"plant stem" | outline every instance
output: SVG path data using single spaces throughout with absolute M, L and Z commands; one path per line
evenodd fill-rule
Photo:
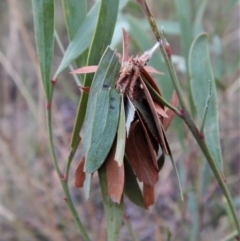
M 75 145 L 73 149 L 72 147 L 70 153 L 68 157 L 66 169 L 65 174 L 65 175 L 67 178 L 69 173 L 70 167 L 70 165 L 74 156 L 78 146 L 81 140 L 81 139 L 80 137 L 77 141 L 76 145 Z
M 179 82 L 174 68 L 171 59 L 167 54 L 163 44 L 161 44 L 160 49 L 163 55 L 165 61 L 172 81 L 177 93 L 181 107 L 182 107 L 183 114 L 182 118 L 187 125 L 199 145 L 209 164 L 227 200 L 233 216 L 234 218 L 235 224 L 237 228 L 240 237 L 240 225 L 237 217 L 237 213 L 235 208 L 233 204 L 232 198 L 227 187 L 225 182 L 218 169 L 213 158 L 210 153 L 204 138 L 199 131 L 194 122 L 192 118 L 185 102 Z M 157 41 L 163 42 L 164 40 L 162 33 L 158 31 L 156 23 L 154 18 L 152 14 L 147 5 L 145 0 L 138 0 L 144 11 L 147 15 L 148 19 Z
M 59 47 L 61 52 L 62 52 L 63 56 L 65 54 L 65 50 L 59 37 L 59 36 L 55 28 L 54 35 L 54 36 Z M 76 84 L 78 85 L 76 86 L 81 86 L 82 84 L 82 82 L 77 75 L 72 75 Z M 74 71 L 74 68 L 72 64 L 71 65 L 70 63 L 69 68 L 71 72 Z
M 47 120 L 48 132 L 50 148 L 52 158 L 54 166 L 60 181 L 65 195 L 65 199 L 68 207 L 80 232 L 82 236 L 85 241 L 90 241 L 90 239 L 87 232 L 83 226 L 80 220 L 77 212 L 72 201 L 68 186 L 68 181 L 67 176 L 64 177 L 59 168 L 57 160 L 56 155 L 54 148 L 53 139 L 52 127 L 51 120 L 51 107 L 50 107 L 48 108 L 47 109 Z M 69 170 L 69 167 L 66 169 Z
M 177 115 L 180 117 L 182 116 L 181 110 L 180 112 L 177 108 L 176 108 L 173 106 L 168 102 L 160 95 L 157 92 L 147 81 L 144 81 L 144 82 L 147 86 L 149 90 L 149 91 L 156 99 L 157 100 L 162 104 L 170 109 Z
M 127 227 L 129 234 L 132 240 L 133 241 L 138 241 L 138 240 L 135 235 L 131 225 L 127 217 L 124 217 L 124 222 Z
M 235 231 L 220 241 L 229 241 L 238 240 L 236 239 L 238 234 L 238 233 L 239 232 Z
M 160 44 L 160 49 L 164 58 L 166 64 L 171 78 L 176 91 L 179 98 L 179 101 L 183 109 L 186 110 L 188 109 L 185 103 L 181 89 L 177 78 L 175 70 L 172 64 L 171 58 L 169 58 L 167 53 L 166 52 L 163 44 Z M 158 31 L 158 29 L 154 18 L 145 1 L 146 0 L 138 0 L 138 1 L 142 7 L 144 12 L 147 14 L 148 20 L 153 32 L 154 32 L 155 37 L 158 42 L 163 43 L 165 39 L 162 33 Z

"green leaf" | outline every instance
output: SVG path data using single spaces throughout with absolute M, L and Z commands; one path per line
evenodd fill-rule
M 191 47 L 189 59 L 189 66 L 191 78 L 191 89 L 194 102 L 201 121 L 203 121 L 204 115 L 206 108 L 206 101 L 208 97 L 209 89 L 209 81 L 211 82 L 212 90 L 211 97 L 209 103 L 208 112 L 206 118 L 204 129 L 204 135 L 209 149 L 211 154 L 215 161 L 219 169 L 222 170 L 222 158 L 219 137 L 218 115 L 217 108 L 217 96 L 215 83 L 210 60 L 208 47 L 207 36 L 204 32 L 196 38 L 193 43 Z
M 100 10 L 98 15 L 98 19 L 94 34 L 89 51 L 87 65 L 98 65 L 100 59 L 103 53 L 106 48 L 111 42 L 111 40 L 113 33 L 116 21 L 118 10 L 118 6 L 119 0 L 114 1 L 110 0 L 102 0 L 101 3 Z M 75 120 L 73 133 L 70 145 L 73 147 L 77 142 L 79 138 L 79 133 L 81 129 L 85 116 L 88 97 L 87 93 L 82 93 L 80 101 L 78 107 L 77 116 Z M 92 81 L 93 75 L 89 74 L 85 77 L 83 85 L 86 86 L 90 86 Z
M 124 105 L 123 97 L 121 94 L 121 101 L 120 106 L 121 104 L 120 110 L 120 114 L 118 126 L 117 135 L 116 153 L 115 154 L 114 160 L 117 161 L 118 165 L 121 166 L 122 166 L 124 157 L 125 150 L 126 134 L 125 120 L 125 116 Z
M 112 146 L 114 139 L 116 135 L 119 118 L 120 108 L 120 94 L 115 90 L 110 89 L 99 92 L 95 98 L 95 102 L 90 105 L 88 105 L 87 110 L 86 124 L 84 144 L 85 156 L 86 157 L 84 170 L 88 173 L 91 173 L 98 169 L 102 165 L 110 150 Z
M 194 32 L 194 36 L 196 36 L 202 32 L 203 30 L 202 22 L 204 13 L 206 8 L 207 2 L 207 0 L 201 0 L 201 2 L 200 0 L 196 9 L 196 15 L 193 28 Z
M 179 23 L 175 21 L 161 20 L 156 20 L 156 24 L 157 24 L 159 30 L 163 28 L 165 34 L 168 35 L 179 35 L 180 33 L 180 27 Z M 144 19 L 140 19 L 142 20 L 136 20 L 138 21 L 140 26 L 145 30 L 143 31 L 148 31 L 150 30 L 148 20 Z
M 122 224 L 123 216 L 123 198 L 120 203 L 120 204 L 115 203 L 109 198 L 108 193 L 107 186 L 107 182 L 106 169 L 104 164 L 98 171 L 100 184 L 102 195 L 105 213 L 107 221 L 107 231 L 108 241 L 113 241 L 117 240 Z
M 87 11 L 86 1 L 84 0 L 78 1 L 80 0 L 62 0 L 64 14 L 66 22 L 69 38 L 71 41 L 73 39 L 77 31 L 84 20 L 86 15 Z
M 86 122 L 84 143 L 85 157 L 85 170 L 90 173 L 97 169 L 104 161 L 111 147 L 116 134 L 120 111 L 120 94 L 115 90 L 110 88 L 114 88 L 117 80 L 120 68 L 120 64 L 117 56 L 115 52 L 108 47 L 105 52 L 100 62 L 92 83 L 89 95 L 88 105 L 87 103 Z
M 199 240 L 199 219 L 198 202 L 197 195 L 194 194 L 196 193 L 190 192 L 188 194 L 187 203 L 188 209 L 191 214 L 191 227 L 189 231 L 189 234 L 190 240 Z
M 99 2 L 96 2 L 92 8 L 87 15 L 85 19 L 79 28 L 74 37 L 70 43 L 56 72 L 55 77 L 56 77 L 74 60 L 86 50 L 89 46 L 91 42 L 91 40 L 93 36 L 94 30 L 97 20 L 97 13 L 99 9 Z M 73 28 L 71 31 L 73 32 Z
M 179 22 L 173 21 L 168 21 L 164 20 L 166 21 L 160 20 L 162 21 L 157 20 L 159 21 L 156 21 L 156 23 L 158 27 L 158 29 L 162 29 L 163 26 L 164 33 L 167 35 L 180 35 L 180 27 Z
M 88 65 L 97 65 L 102 55 L 106 48 L 111 42 L 111 41 L 115 26 L 118 13 L 118 10 L 119 0 L 111 1 L 113 0 L 102 0 L 101 3 L 98 19 L 94 34 L 94 36 L 90 47 L 88 59 Z M 91 76 L 89 74 L 85 79 L 85 85 L 89 85 L 91 80 Z
M 90 129 L 93 127 L 94 117 L 94 112 L 95 106 L 97 102 L 96 98 L 101 91 L 105 91 L 109 89 L 114 87 L 117 80 L 120 68 L 120 64 L 115 52 L 108 47 L 103 55 L 103 56 L 100 62 L 92 83 L 89 95 L 88 105 L 86 117 L 86 123 L 85 133 L 89 133 L 93 130 Z M 86 180 L 84 183 L 84 190 L 86 199 L 88 199 L 90 190 L 91 175 L 87 174 Z M 86 134 L 84 140 L 84 149 L 88 151 L 92 143 L 91 142 L 91 137 L 87 134 Z M 79 113 L 82 115 L 82 112 Z M 77 137 L 79 138 L 78 134 Z M 101 112 L 100 115 L 102 114 Z
M 223 85 L 218 87 L 222 87 L 226 84 L 224 83 L 225 69 L 226 67 L 223 60 L 223 49 L 222 42 L 220 36 L 216 35 L 215 34 L 212 38 L 212 42 L 211 47 L 210 47 L 213 58 L 213 68 L 215 79 L 218 80 L 218 83 L 215 83 L 221 85 L 221 84 Z
M 77 0 L 62 0 L 63 8 L 65 19 L 66 24 L 68 32 L 69 39 L 71 42 L 85 18 L 87 13 L 87 8 L 86 1 L 84 0 L 81 1 Z M 86 61 L 87 53 L 87 48 L 79 57 L 75 59 L 76 66 L 79 67 L 85 65 Z
M 142 193 L 135 175 L 128 161 L 126 159 L 124 163 L 125 173 L 125 179 L 124 188 L 124 192 L 129 199 L 130 200 L 136 205 L 144 208 L 144 202 Z
M 92 174 L 90 174 L 86 173 L 86 177 L 83 185 L 84 190 L 84 194 L 87 201 L 88 199 L 90 194 L 90 190 L 91 180 Z
M 172 152 L 170 148 L 169 144 L 166 137 L 166 134 L 163 127 L 163 132 L 165 140 L 166 145 L 168 150 L 169 155 L 173 168 L 174 171 L 176 175 L 179 189 L 180 195 L 182 202 L 184 199 L 182 189 L 180 178 L 177 167 L 173 158 Z M 161 159 L 159 159 L 158 165 L 162 164 L 160 163 Z M 165 158 L 163 155 L 163 163 L 164 165 L 164 160 Z M 161 170 L 160 165 L 159 170 L 159 171 Z
M 92 83 L 90 92 L 89 97 L 89 102 L 93 101 L 95 95 L 101 91 L 106 90 L 110 88 L 115 88 L 115 85 L 119 74 L 120 68 L 120 63 L 115 51 L 108 47 L 104 53 L 101 59 L 96 72 Z
M 182 44 L 182 48 L 185 58 L 187 64 L 189 50 L 192 40 L 193 29 L 192 28 L 192 12 L 190 7 L 191 5 L 189 0 L 175 0 L 175 4 L 176 8 L 180 23 L 181 34 Z
M 174 0 L 180 24 L 181 36 L 180 35 L 181 40 L 181 44 L 183 56 L 184 56 L 186 69 L 187 84 L 186 93 L 187 91 L 188 100 L 190 104 L 190 109 L 193 116 L 195 115 L 195 110 L 194 110 L 192 97 L 190 94 L 189 72 L 188 65 L 189 48 L 190 48 L 193 38 L 192 13 L 191 5 L 191 1 L 189 0 Z
M 54 0 L 41 0 L 43 1 L 36 0 L 32 0 L 32 4 L 34 23 L 35 36 L 38 55 L 41 73 L 44 88 L 47 101 L 49 102 L 51 101 L 53 86 L 52 82 L 50 80 L 52 60 L 53 56 L 54 38 Z

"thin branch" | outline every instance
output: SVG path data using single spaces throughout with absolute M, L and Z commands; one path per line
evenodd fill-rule
M 162 104 L 170 109 L 177 115 L 180 117 L 182 116 L 182 115 L 181 111 L 176 108 L 173 106 L 168 102 L 160 95 L 157 92 L 147 81 L 144 81 L 148 88 L 151 93 L 151 95 L 152 93 L 155 99 L 156 97 L 156 101 L 157 100 Z
M 235 222 L 239 235 L 240 237 L 240 225 L 238 219 L 236 210 L 233 204 L 233 201 L 225 182 L 223 178 L 216 165 L 216 163 L 211 154 L 205 141 L 200 132 L 196 126 L 189 112 L 183 96 L 177 76 L 170 57 L 167 54 L 163 44 L 161 44 L 160 49 L 163 55 L 165 61 L 172 81 L 177 93 L 181 107 L 182 107 L 183 113 L 182 117 L 185 122 L 195 138 L 198 144 L 205 156 L 224 194 L 227 200 Z M 159 34 L 155 20 L 152 14 L 147 5 L 145 0 L 137 0 L 140 4 L 142 6 L 143 10 L 147 15 L 148 19 L 157 41 L 163 41 L 164 39 L 161 32 Z
M 49 139 L 50 149 L 54 167 L 57 173 L 61 183 L 65 196 L 65 200 L 70 211 L 79 230 L 82 235 L 82 236 L 86 241 L 90 241 L 90 239 L 87 232 L 81 222 L 77 212 L 75 208 L 70 194 L 68 184 L 66 175 L 65 177 L 64 177 L 61 172 L 58 164 L 56 154 L 54 149 L 53 138 L 52 128 L 51 119 L 51 108 L 47 108 L 47 122 Z

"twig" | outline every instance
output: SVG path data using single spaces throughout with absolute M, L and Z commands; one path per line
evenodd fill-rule
M 209 150 L 205 140 L 200 132 L 196 126 L 192 118 L 185 102 L 179 82 L 174 68 L 170 57 L 167 54 L 164 45 L 160 44 L 160 49 L 163 55 L 165 61 L 172 81 L 177 93 L 182 110 L 182 118 L 192 133 L 205 156 L 218 182 L 226 198 L 233 216 L 239 235 L 240 237 L 240 225 L 238 219 L 236 210 L 233 204 L 233 201 L 225 182 L 223 178 L 216 165 L 215 161 L 212 156 Z M 158 31 L 156 23 L 154 18 L 152 14 L 147 5 L 145 0 L 137 0 L 140 4 L 142 6 L 143 10 L 147 15 L 148 19 L 157 41 L 163 41 L 164 39 L 161 32 Z
M 90 241 L 90 239 L 87 232 L 82 224 L 80 220 L 77 212 L 74 206 L 69 190 L 68 184 L 68 180 L 67 176 L 63 176 L 59 168 L 56 155 L 54 148 L 53 139 L 52 127 L 51 120 L 51 107 L 52 106 L 48 105 L 47 112 L 47 122 L 49 139 L 50 149 L 54 167 L 60 180 L 65 196 L 65 200 L 70 211 L 78 228 L 84 239 L 84 240 L 89 241 Z M 66 169 L 69 170 L 69 167 Z M 71 163 L 67 164 L 70 165 L 70 164 Z

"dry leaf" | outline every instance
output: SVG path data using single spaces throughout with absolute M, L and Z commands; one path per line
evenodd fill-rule
M 164 75 L 164 73 L 162 72 L 157 71 L 154 67 L 150 66 L 145 66 L 144 68 L 146 72 L 152 73 L 155 74 Z
M 83 67 L 82 67 L 71 72 L 69 73 L 74 74 L 80 74 L 95 73 L 97 70 L 98 66 L 85 66 Z
M 110 198 L 113 202 L 120 203 L 122 196 L 124 185 L 124 164 L 123 164 L 119 167 L 117 162 L 114 159 L 115 155 L 116 143 L 115 141 L 114 144 L 111 149 L 106 159 L 106 168 L 107 180 L 108 190 L 108 194 Z
M 83 185 L 83 184 L 85 180 L 85 172 L 83 170 L 85 161 L 85 157 L 82 157 L 82 158 L 79 163 L 76 170 L 75 175 L 75 187 L 79 188 L 84 186 Z
M 156 156 L 156 152 L 154 150 L 153 144 L 151 139 L 150 138 L 148 133 L 151 133 L 147 131 L 147 127 L 145 127 L 145 125 L 138 111 L 137 112 L 138 116 L 143 130 L 144 132 L 145 137 L 147 141 L 147 143 L 152 159 L 152 161 L 156 168 L 158 169 L 158 164 L 156 158 L 157 158 Z
M 146 209 L 150 206 L 154 204 L 154 186 L 150 186 L 144 183 L 143 188 L 143 194 L 144 202 L 144 206 Z
M 167 130 L 173 119 L 175 115 L 175 114 L 171 109 L 167 109 L 166 112 L 169 117 L 170 118 L 164 118 L 163 121 L 163 126 L 165 130 Z M 170 103 L 172 106 L 177 107 L 179 102 L 178 97 L 176 93 L 176 91 L 173 91 L 172 97 Z
M 122 29 L 123 45 L 123 53 L 122 62 L 124 62 L 128 60 L 129 58 L 129 35 L 127 33 L 124 29 Z
M 166 112 L 157 102 L 153 101 L 154 103 L 155 108 L 158 114 L 163 117 L 166 118 L 168 118 L 168 116 Z
M 150 75 L 148 73 L 145 68 L 142 68 L 141 71 L 141 75 L 144 79 L 146 81 L 153 87 L 155 91 L 161 95 L 161 93 L 157 85 Z
M 140 78 L 141 83 L 143 86 L 144 93 L 150 108 L 156 125 L 158 132 L 159 141 L 161 145 L 161 146 L 166 154 L 168 154 L 167 145 L 166 147 L 165 139 L 163 134 L 162 125 L 159 117 L 156 111 L 153 100 L 142 78 Z
M 129 136 L 126 141 L 126 154 L 129 161 L 139 181 L 143 182 L 149 185 L 153 185 L 157 182 L 158 178 L 158 170 L 153 163 L 150 151 L 148 147 L 146 139 L 144 135 L 144 130 L 143 132 L 141 124 L 139 121 L 135 121 L 137 122 L 132 123 L 130 130 Z
M 90 87 L 79 86 L 79 88 L 83 90 L 85 93 L 89 94 L 90 90 Z

